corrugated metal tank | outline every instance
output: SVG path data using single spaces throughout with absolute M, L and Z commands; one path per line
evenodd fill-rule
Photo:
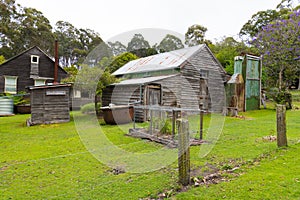
M 11 115 L 13 114 L 13 108 L 14 108 L 13 104 L 13 100 L 11 98 L 7 97 L 0 97 L 0 116 Z

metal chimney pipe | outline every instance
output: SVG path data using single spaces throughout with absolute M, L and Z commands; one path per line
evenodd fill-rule
M 54 73 L 54 84 L 57 84 L 58 82 L 58 42 L 59 41 L 55 40 L 55 58 Z

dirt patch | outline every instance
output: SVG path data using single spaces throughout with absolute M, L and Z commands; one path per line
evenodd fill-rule
M 8 166 L 4 166 L 0 168 L 0 172 L 6 171 L 8 168 Z

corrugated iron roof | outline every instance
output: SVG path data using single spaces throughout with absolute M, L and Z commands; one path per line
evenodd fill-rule
M 196 46 L 177 50 L 169 52 L 162 53 L 134 60 L 126 64 L 122 67 L 113 73 L 113 75 L 122 75 L 126 74 L 137 73 L 153 71 L 164 70 L 176 68 L 180 67 L 183 63 L 189 59 L 194 53 L 204 47 L 206 45 L 198 45 L 200 46 Z
M 153 82 L 156 81 L 161 80 L 175 76 L 179 75 L 178 74 L 174 74 L 172 75 L 160 76 L 150 77 L 142 78 L 132 79 L 124 80 L 119 83 L 112 84 L 115 85 L 141 85 L 147 83 Z

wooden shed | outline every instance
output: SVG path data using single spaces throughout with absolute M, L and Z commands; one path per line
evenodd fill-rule
M 54 85 L 32 86 L 28 88 L 30 93 L 31 103 L 31 118 L 27 120 L 27 125 L 48 124 L 68 122 L 70 121 L 70 92 L 71 84 L 56 84 Z
M 238 73 L 233 75 L 226 85 L 226 89 L 227 107 L 230 109 L 236 109 L 236 111 L 244 111 L 245 103 L 245 86 L 243 78 L 241 74 Z
M 225 96 L 224 87 L 226 72 L 207 46 L 205 44 L 196 46 L 159 54 L 135 60 L 128 63 L 112 74 L 124 80 L 119 83 L 113 84 L 104 90 L 102 98 L 102 106 L 108 106 L 109 104 L 122 105 L 134 104 L 139 105 L 155 105 L 171 107 L 198 109 L 201 103 L 205 103 L 205 109 L 214 112 L 221 112 L 225 104 Z M 148 119 L 148 115 L 146 111 L 142 110 L 136 110 L 136 121 L 144 121 Z

